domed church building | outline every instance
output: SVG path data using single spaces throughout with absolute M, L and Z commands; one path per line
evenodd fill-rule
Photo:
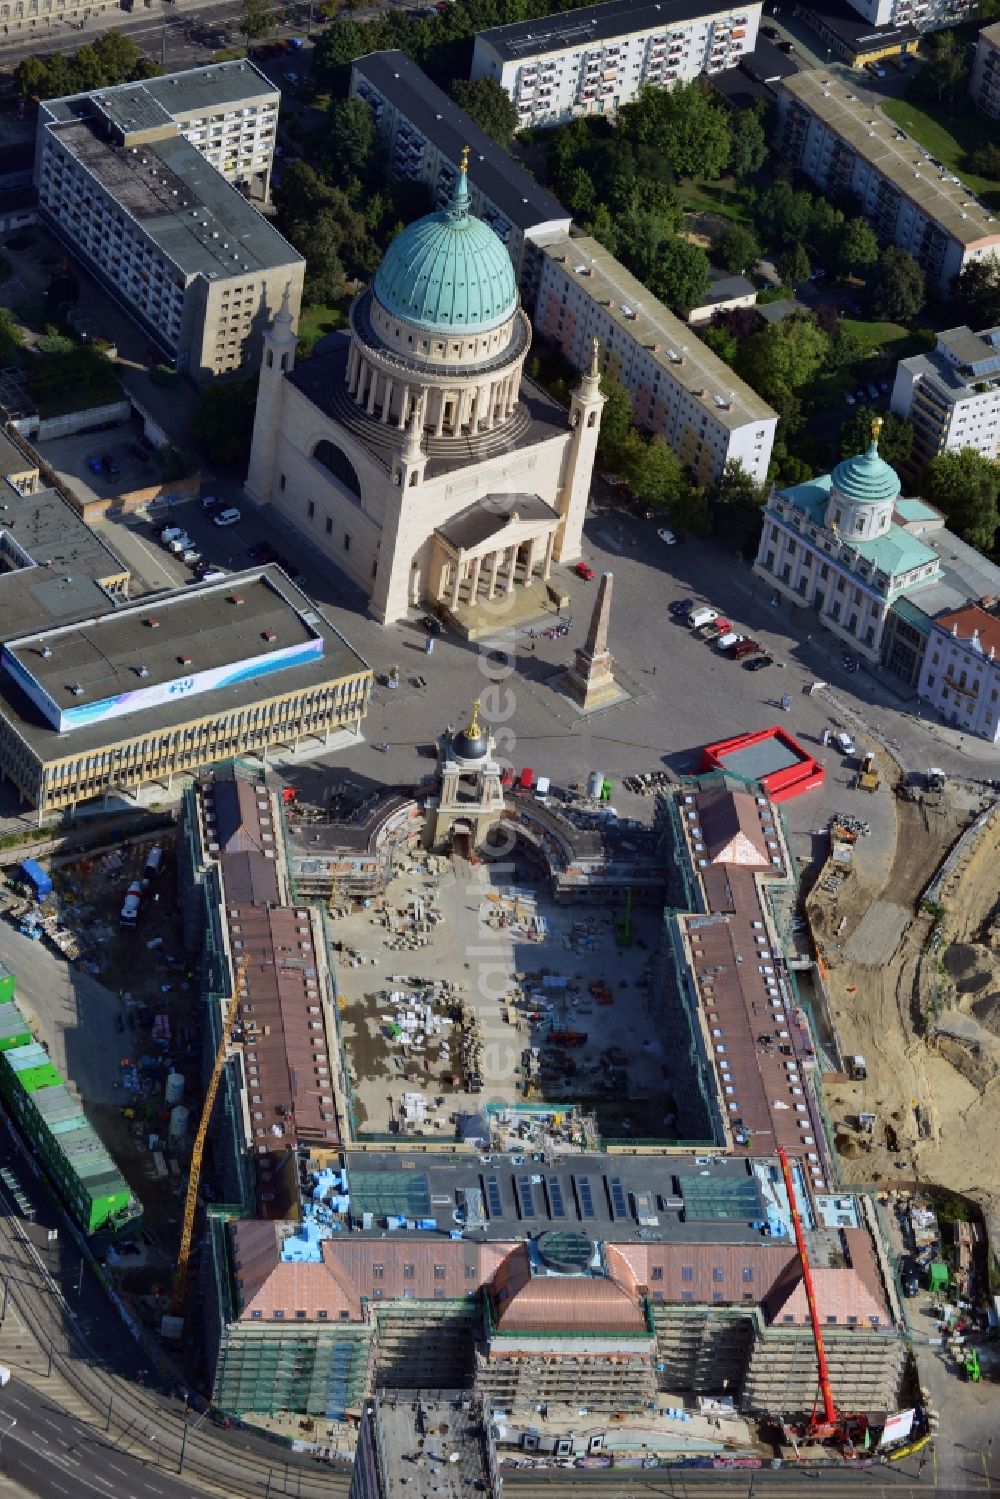
M 523 376 L 532 330 L 519 302 L 513 265 L 499 236 L 470 212 L 464 162 L 448 206 L 411 224 L 392 242 L 371 284 L 352 303 L 349 329 L 325 342 L 328 350 L 295 364 L 296 333 L 285 305 L 265 335 L 247 490 L 256 503 L 273 505 L 282 518 L 364 589 L 376 618 L 388 625 L 416 606 L 438 606 L 471 636 L 500 621 L 503 598 L 526 618 L 532 599 L 509 599 L 516 590 L 531 590 L 541 602 L 553 565 L 578 559 L 604 398 L 599 391 L 596 358 L 565 411 Z

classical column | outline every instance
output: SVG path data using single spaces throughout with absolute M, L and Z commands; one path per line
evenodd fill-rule
M 367 407 L 367 411 L 370 416 L 374 413 L 376 399 L 377 385 L 377 370 L 372 366 L 368 396 Z
M 470 594 L 469 598 L 470 604 L 475 604 L 477 599 L 482 562 L 481 556 L 477 556 L 472 559 L 470 570 Z
M 547 539 L 543 567 L 542 577 L 544 581 L 548 582 L 550 578 L 552 561 L 555 542 L 555 530 L 549 532 Z
M 528 543 L 528 554 L 526 570 L 525 581 L 528 585 L 532 580 L 536 562 L 538 537 L 531 537 Z
M 381 418 L 381 422 L 384 424 L 388 423 L 391 401 L 393 390 L 393 381 L 386 376 L 383 394 L 383 400 Z
M 515 580 L 517 556 L 517 546 L 512 546 L 508 549 L 504 549 L 510 551 L 510 558 L 509 569 L 506 580 L 505 592 L 508 596 L 513 592 Z
M 435 436 L 441 437 L 443 430 L 445 406 L 445 392 L 442 390 L 437 392 L 439 403 L 437 419 L 435 426 Z
M 346 380 L 349 389 L 352 394 L 356 386 L 356 381 L 360 360 L 360 354 L 356 344 L 352 344 L 350 352 Z
M 495 597 L 498 579 L 498 571 L 499 553 L 494 550 L 489 556 L 489 584 L 487 592 L 487 597 L 491 602 Z
M 451 609 L 458 608 L 462 579 L 462 563 L 460 558 L 454 562 L 454 573 L 452 584 Z

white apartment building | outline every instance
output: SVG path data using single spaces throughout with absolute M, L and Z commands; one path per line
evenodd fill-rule
M 1000 740 L 1000 620 L 977 603 L 936 616 L 932 624 L 918 684 L 918 691 L 951 725 L 995 743 Z
M 570 230 L 571 215 L 559 202 L 492 139 L 402 51 L 387 50 L 361 56 L 352 66 L 350 95 L 363 99 L 373 111 L 378 136 L 394 176 L 424 183 L 434 191 L 438 208 L 444 206 L 451 196 L 464 148 L 468 147 L 468 189 L 471 212 L 489 225 L 508 248 L 523 298 L 532 301 L 536 292 L 540 265 L 539 238 Z
M 595 338 L 599 343 L 601 364 L 631 391 L 636 424 L 662 436 L 700 484 L 716 480 L 729 460 L 737 460 L 757 482 L 766 478 L 778 418 L 774 410 L 698 339 L 690 327 L 672 313 L 593 238 L 559 235 L 545 245 L 534 322 L 537 331 L 553 342 L 578 369 L 587 369 Z
M 935 350 L 899 362 L 890 403 L 892 411 L 914 424 L 914 457 L 922 467 L 941 451 L 955 451 L 970 447 L 992 461 L 1000 457 L 1000 328 L 992 328 L 977 334 L 964 325 L 938 334 Z
M 781 81 L 778 99 L 778 147 L 823 191 L 837 196 L 852 192 L 881 240 L 909 251 L 925 269 L 929 287 L 947 297 L 954 277 L 971 261 L 996 256 L 1000 247 L 1000 221 L 959 179 L 881 113 L 879 97 L 822 69 L 801 72 Z
M 30 35 L 38 38 L 41 51 L 41 40 L 52 35 L 52 26 L 67 25 L 81 29 L 87 19 L 102 15 L 121 17 L 123 7 L 120 0 L 0 0 L 0 37 L 7 38 Z
M 713 6 L 710 0 L 662 0 L 658 3 L 638 3 L 634 0 L 613 0 L 607 3 L 524 22 L 487 29 L 476 35 L 471 77 L 492 77 L 504 87 L 516 104 L 521 127 L 549 126 L 587 115 L 613 115 L 647 84 L 664 87 L 730 68 L 755 48 L 762 7 L 760 0 L 745 5 Z
M 976 105 L 992 118 L 1000 118 L 1000 22 L 980 30 L 969 83 L 969 91 Z
M 261 78 L 249 65 L 237 63 L 46 102 L 39 107 L 34 176 L 41 217 L 139 324 L 176 367 L 199 381 L 242 369 L 249 374 L 259 363 L 262 334 L 286 292 L 295 317 L 300 305 L 305 262 L 237 187 L 255 180 L 266 194 L 273 145 L 274 118 L 268 98 L 254 92 Z M 178 106 L 178 119 L 162 104 L 160 95 Z
M 937 29 L 956 23 L 969 14 L 972 8 L 972 0 L 848 0 L 851 8 L 872 25 L 880 27 L 911 24 L 921 31 Z

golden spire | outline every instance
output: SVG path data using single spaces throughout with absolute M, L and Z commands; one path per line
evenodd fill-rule
M 470 147 L 466 144 L 462 150 L 459 169 L 462 174 L 467 174 L 470 152 Z
M 880 435 L 884 424 L 882 416 L 877 416 L 873 418 L 871 425 L 873 444 L 877 451 Z
M 476 698 L 473 702 L 473 706 L 472 717 L 466 731 L 468 738 L 473 739 L 479 737 L 480 732 L 480 728 L 478 716 L 480 705 L 480 699 Z

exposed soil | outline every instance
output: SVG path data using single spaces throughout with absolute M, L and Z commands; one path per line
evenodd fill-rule
M 844 1055 L 863 1054 L 869 1076 L 862 1082 L 828 1078 L 824 1092 L 848 1179 L 885 1185 L 936 1185 L 969 1195 L 990 1215 L 1000 1209 L 1000 1158 L 995 1148 L 1000 1059 L 1000 907 L 996 871 L 1000 848 L 1000 818 L 981 835 L 974 852 L 943 894 L 944 916 L 919 909 L 923 890 L 970 820 L 967 809 L 948 802 L 933 808 L 900 800 L 897 804 L 897 847 L 889 878 L 881 891 L 852 876 L 833 898 L 818 886 L 809 899 L 809 914 L 827 971 L 828 988 Z M 880 963 L 849 961 L 851 938 L 874 905 L 882 900 L 907 909 L 907 920 L 892 952 L 882 952 Z M 859 1129 L 860 1113 L 877 1115 L 873 1134 Z

